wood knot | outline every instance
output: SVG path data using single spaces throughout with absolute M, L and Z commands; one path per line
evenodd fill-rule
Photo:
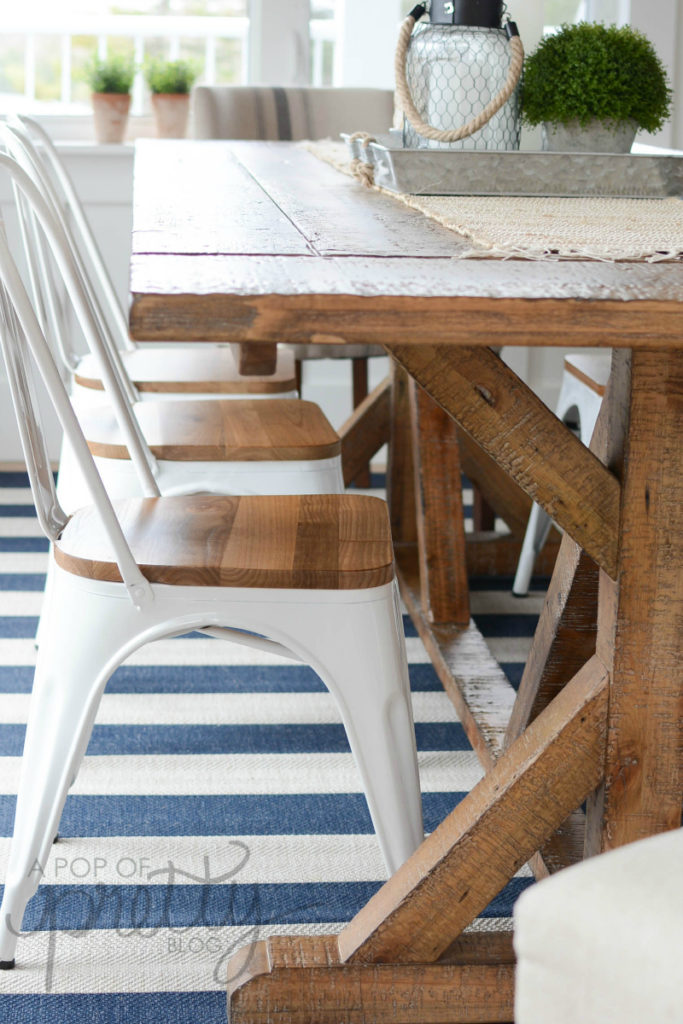
M 488 405 L 493 407 L 495 404 L 495 400 L 493 394 L 484 386 L 479 384 L 475 384 L 474 389 L 480 396 Z

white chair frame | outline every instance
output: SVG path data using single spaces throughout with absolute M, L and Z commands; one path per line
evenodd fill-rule
M 115 361 L 124 377 L 130 401 L 213 399 L 238 399 L 245 396 L 238 393 L 137 391 L 126 370 L 127 357 L 139 349 L 129 334 L 126 318 L 91 228 L 73 184 L 49 135 L 37 122 L 23 115 L 12 115 L 0 128 L 5 146 L 38 186 L 43 196 L 47 198 L 67 240 L 78 269 L 89 288 L 91 302 L 100 310 L 99 323 L 111 360 Z M 84 363 L 70 340 L 69 324 L 56 294 L 44 295 L 41 282 L 49 271 L 34 232 L 26 222 L 26 217 L 19 218 L 32 292 L 41 324 L 47 336 L 52 336 L 62 364 L 72 376 Z M 107 400 L 106 393 L 80 386 L 74 378 L 71 385 L 72 395 L 82 391 L 82 400 L 90 404 Z M 250 393 L 249 398 L 297 398 L 299 392 L 292 390 L 275 393 Z M 163 366 L 165 353 L 177 354 L 178 347 L 155 344 L 153 356 Z
M 26 904 L 40 882 L 35 866 L 46 864 L 68 791 L 83 758 L 104 686 L 116 667 L 142 644 L 197 628 L 225 638 L 274 650 L 312 665 L 337 700 L 388 870 L 393 873 L 423 839 L 420 793 L 406 659 L 395 579 L 384 585 L 352 590 L 283 589 L 152 584 L 142 574 L 92 459 L 56 365 L 6 243 L 0 231 L 0 310 L 3 320 L 2 345 L 40 524 L 54 543 L 71 521 L 58 503 L 32 393 L 28 349 L 47 388 L 80 465 L 122 579 L 120 583 L 96 581 L 73 574 L 54 563 L 51 613 L 38 654 L 23 760 L 14 831 L 0 917 L 0 968 L 11 969 Z M 159 497 L 158 485 L 150 475 L 149 494 Z M 74 642 L 74 622 L 79 624 L 78 642 Z
M 574 421 L 573 411 L 577 419 L 576 431 L 582 443 L 587 446 L 590 442 L 602 401 L 601 396 L 566 369 L 563 370 L 560 392 L 554 413 L 563 422 Z M 511 593 L 520 598 L 527 595 L 536 558 L 545 544 L 553 521 L 539 504 L 534 503 L 531 509 Z

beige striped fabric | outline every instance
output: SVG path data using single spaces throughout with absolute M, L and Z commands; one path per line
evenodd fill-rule
M 394 98 L 392 90 L 361 88 L 327 88 L 260 86 L 196 86 L 192 92 L 192 110 L 191 135 L 198 139 L 226 139 L 282 141 L 327 138 L 338 138 L 340 133 L 356 131 L 359 126 L 370 133 L 386 132 L 392 123 Z

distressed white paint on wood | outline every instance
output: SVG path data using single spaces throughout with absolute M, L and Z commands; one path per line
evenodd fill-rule
M 257 146 L 236 143 L 231 145 L 240 162 L 306 237 L 319 255 L 341 255 L 392 256 L 449 257 L 472 249 L 472 243 L 393 199 L 363 188 L 355 181 L 301 148 L 271 142 Z
M 277 253 L 250 255 L 157 255 L 140 250 L 140 237 L 135 235 L 130 286 L 135 294 L 183 294 L 206 295 L 222 293 L 245 297 L 327 295 L 368 297 L 401 296 L 418 299 L 460 298 L 588 301 L 597 307 L 600 302 L 643 302 L 683 304 L 683 266 L 672 264 L 613 264 L 566 262 L 483 261 L 425 258 L 374 259 L 361 254 L 342 258 L 282 255 Z
M 134 183 L 134 251 L 156 253 L 269 253 L 273 251 L 300 255 L 309 252 L 307 241 L 240 165 L 226 143 L 210 141 L 183 142 L 143 140 L 137 143 Z

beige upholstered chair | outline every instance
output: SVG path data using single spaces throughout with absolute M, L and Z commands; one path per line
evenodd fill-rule
M 393 92 L 389 90 L 365 88 L 334 88 L 251 86 L 196 86 L 192 92 L 192 110 L 191 133 L 196 139 L 290 140 L 313 139 L 328 137 L 337 138 L 342 131 L 365 130 L 371 132 L 386 132 L 393 122 Z
M 517 957 L 515 1011 L 515 1024 L 671 1024 L 680 1024 L 683 948 L 683 829 L 676 829 L 615 849 L 563 870 L 525 891 L 514 908 L 515 949 Z
M 191 134 L 198 139 L 281 140 L 317 139 L 327 137 L 337 138 L 342 131 L 364 130 L 373 133 L 386 132 L 392 124 L 394 100 L 392 90 L 365 88 L 327 88 L 260 86 L 196 86 L 192 92 Z M 298 384 L 301 388 L 301 361 L 316 358 L 344 358 L 353 360 L 353 403 L 356 407 L 367 394 L 368 357 L 385 355 L 382 346 L 361 345 L 347 346 L 313 345 L 291 345 L 286 348 L 293 353 L 297 363 Z M 367 479 L 356 479 L 367 484 Z

